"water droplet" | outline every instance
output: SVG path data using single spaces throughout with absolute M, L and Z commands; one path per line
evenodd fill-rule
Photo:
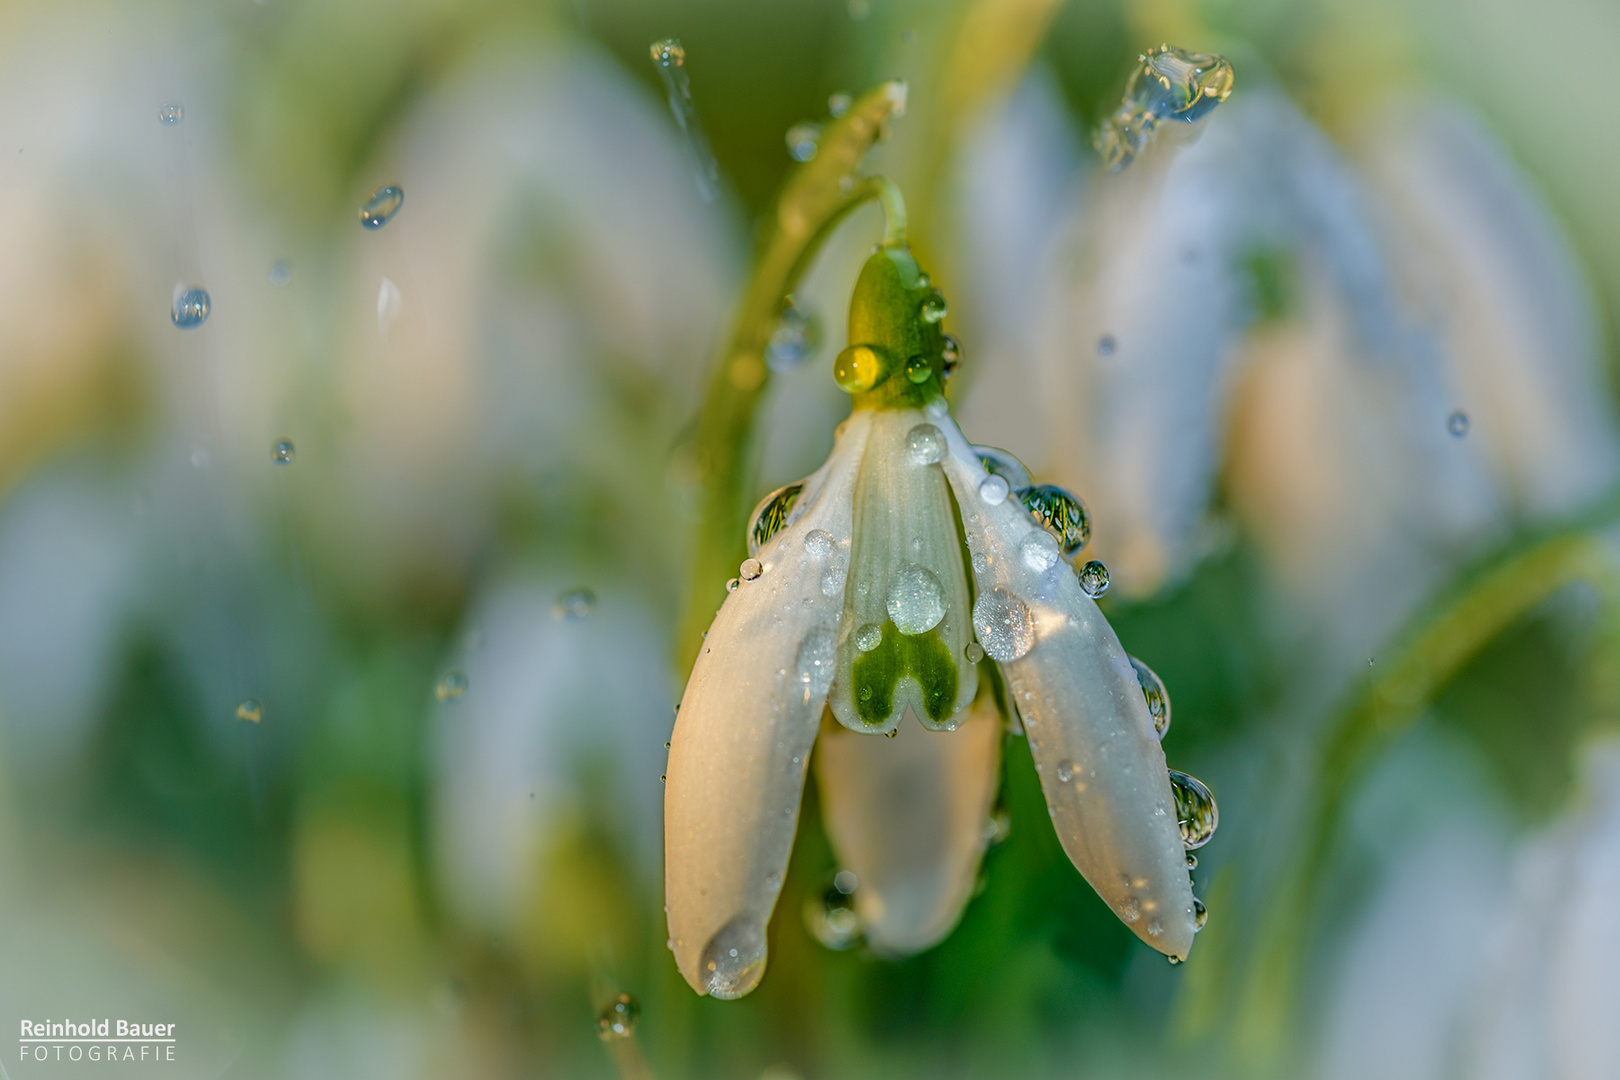
M 857 648 L 863 652 L 869 652 L 877 648 L 881 641 L 882 631 L 880 626 L 875 623 L 868 623 L 859 628 L 856 634 L 855 640 Z
M 1198 864 L 1197 856 L 1191 852 L 1186 852 L 1186 865 L 1189 871 L 1197 868 Z
M 941 380 L 948 380 L 953 376 L 960 364 L 962 353 L 960 344 L 951 334 L 943 335 L 942 365 Z
M 837 951 L 847 950 L 858 942 L 861 929 L 860 920 L 855 908 L 853 879 L 849 889 L 842 888 L 838 878 L 847 873 L 852 880 L 854 875 L 842 870 L 826 888 L 818 894 L 813 892 L 806 898 L 804 912 L 806 928 L 824 947 Z
M 692 162 L 697 190 L 705 202 L 713 202 L 720 189 L 717 163 L 706 139 L 692 98 L 690 80 L 684 66 L 686 55 L 680 40 L 669 38 L 651 42 L 649 52 L 663 82 L 672 116 L 687 141 L 687 148 Z
M 235 712 L 237 719 L 254 723 L 260 723 L 262 719 L 262 705 L 255 699 L 247 698 L 238 703 Z
M 879 384 L 888 373 L 888 366 L 883 353 L 869 345 L 852 345 L 841 351 L 835 360 L 834 367 L 835 382 L 846 392 L 853 394 L 869 391 Z
M 291 266 L 286 260 L 278 260 L 272 264 L 269 273 L 269 279 L 272 284 L 278 286 L 285 286 L 291 279 Z
M 751 581 L 758 579 L 763 572 L 763 567 L 760 561 L 754 558 L 749 558 L 740 565 L 739 576 L 742 580 Z
M 727 580 L 725 586 L 727 593 L 732 593 L 736 592 L 740 585 L 740 579 L 735 577 Z
M 981 481 L 978 489 L 981 499 L 991 505 L 998 505 L 1005 501 L 1009 493 L 1009 484 L 1004 477 L 992 473 Z
M 928 381 L 933 375 L 933 366 L 927 358 L 919 355 L 911 358 L 906 364 L 905 373 L 908 380 L 915 384 L 921 384 Z
M 825 558 L 831 554 L 835 545 L 834 537 L 824 529 L 811 529 L 805 536 L 803 546 L 807 555 L 813 558 Z
M 1093 143 L 1107 166 L 1116 171 L 1125 167 L 1148 145 L 1161 123 L 1171 120 L 1195 123 L 1231 94 L 1234 78 L 1231 64 L 1220 55 L 1195 53 L 1162 45 L 1141 56 L 1127 83 L 1122 103 L 1098 128 Z
M 1447 428 L 1450 434 L 1457 438 L 1462 438 L 1468 434 L 1470 427 L 1470 419 L 1466 412 L 1459 410 L 1450 414 L 1447 421 Z
M 435 697 L 441 702 L 459 699 L 467 691 L 469 680 L 465 673 L 455 670 L 447 673 L 439 680 L 435 688 Z
M 975 664 L 981 661 L 985 654 L 984 648 L 978 642 L 970 641 L 964 648 L 964 656 L 969 663 Z
M 1022 560 L 1027 567 L 1038 573 L 1044 572 L 1057 564 L 1060 560 L 1060 549 L 1057 541 L 1049 532 L 1043 531 L 1032 533 L 1021 542 L 1020 549 Z
M 287 465 L 293 462 L 296 452 L 296 447 L 290 439 L 283 438 L 276 441 L 271 449 L 273 463 L 280 465 Z
M 1110 575 L 1106 565 L 1097 560 L 1090 560 L 1081 567 L 1077 574 L 1081 588 L 1091 599 L 1097 599 L 1104 595 L 1109 587 Z
M 919 317 L 927 324 L 936 324 L 942 321 L 948 314 L 948 304 L 942 293 L 937 290 L 933 290 L 921 300 L 918 310 Z
M 586 619 L 593 614 L 597 603 L 597 596 L 591 588 L 581 586 L 568 589 L 559 593 L 553 602 L 553 615 L 556 620 L 574 622 Z
M 1020 488 L 1017 492 L 1019 499 L 1030 513 L 1058 542 L 1063 556 L 1072 556 L 1083 548 L 1089 540 L 1091 529 L 1089 515 L 1083 503 L 1067 491 L 1055 485 L 1044 484 Z
M 823 595 L 830 597 L 841 595 L 844 588 L 846 577 L 845 567 L 836 565 L 828 567 L 823 573 L 820 584 Z
M 1022 600 L 1002 586 L 996 586 L 986 592 L 982 592 L 975 601 L 972 614 L 974 627 L 978 641 L 989 656 L 1002 663 L 1014 661 L 1028 653 L 1035 643 L 1035 630 L 1033 617 Z
M 1195 933 L 1202 930 L 1206 924 L 1208 914 L 1206 906 L 1196 895 L 1193 899 L 1193 907 L 1194 925 Z
M 1157 736 L 1162 740 L 1170 725 L 1171 717 L 1171 706 L 1169 696 L 1162 681 L 1150 668 L 1135 657 L 1131 657 L 1130 660 L 1142 689 Z
M 1010 835 L 1012 823 L 1010 813 L 1003 807 L 995 810 L 987 820 L 984 832 L 984 840 L 991 846 L 1004 842 Z
M 177 289 L 172 305 L 171 318 L 175 326 L 184 329 L 191 329 L 202 325 L 208 317 L 211 309 L 211 300 L 207 291 L 199 287 Z
M 813 160 L 819 150 L 819 140 L 822 133 L 822 125 L 813 121 L 802 121 L 791 126 L 786 133 L 785 139 L 790 157 L 797 162 L 807 162 Z
M 724 1000 L 740 998 L 754 989 L 763 976 L 766 959 L 766 946 L 763 928 L 746 916 L 737 916 L 724 925 L 705 946 L 700 957 L 699 971 L 704 987 L 712 997 Z
M 1116 352 L 1117 344 L 1115 337 L 1110 334 L 1104 334 L 1099 339 L 1097 343 L 1097 351 L 1098 355 L 1105 358 L 1111 356 Z
M 788 515 L 803 490 L 803 484 L 791 484 L 778 489 L 765 497 L 756 507 L 752 516 L 747 538 L 749 554 L 754 556 L 786 523 Z
M 177 102 L 164 103 L 160 108 L 159 113 L 160 121 L 167 126 L 174 126 L 180 124 L 184 118 L 184 110 L 183 105 Z
M 859 885 L 858 876 L 851 870 L 845 869 L 837 872 L 833 877 L 832 883 L 834 888 L 847 895 L 854 895 Z
M 977 445 L 972 448 L 981 462 L 990 473 L 1000 476 L 1007 481 L 1009 489 L 1022 489 L 1030 486 L 1033 482 L 1031 475 L 1025 466 L 1011 453 L 992 446 Z
M 684 49 L 679 40 L 671 38 L 653 42 L 650 46 L 650 56 L 654 63 L 663 68 L 678 67 L 684 64 L 685 54 Z
M 820 346 L 822 330 L 819 318 L 797 307 L 790 296 L 784 300 L 777 324 L 766 346 L 765 359 L 771 370 L 781 372 L 795 369 Z
M 931 571 L 915 564 L 904 564 L 891 574 L 886 610 L 901 633 L 909 635 L 920 634 L 932 629 L 940 623 L 946 612 L 945 594 L 938 577 Z
M 830 116 L 836 119 L 846 115 L 853 102 L 852 95 L 846 92 L 834 92 L 828 99 L 828 109 Z
M 363 227 L 369 230 L 379 229 L 388 223 L 395 215 L 403 204 L 403 189 L 395 185 L 387 185 L 377 189 L 362 205 L 359 210 L 359 220 Z
M 804 699 L 807 703 L 826 696 L 829 692 L 835 674 L 837 651 L 837 636 L 826 628 L 817 628 L 810 631 L 798 649 L 796 663 L 799 681 L 804 687 Z
M 1218 825 L 1218 810 L 1213 795 L 1203 782 L 1185 773 L 1172 769 L 1169 773 L 1179 823 L 1185 847 L 1189 850 L 1197 849 L 1207 843 L 1215 832 Z
M 944 436 L 938 427 L 932 424 L 919 424 L 910 430 L 907 441 L 908 452 L 912 463 L 919 465 L 927 465 L 939 462 L 943 457 L 946 447 Z
M 1068 783 L 1072 781 L 1076 773 L 1076 769 L 1072 761 L 1065 760 L 1059 763 L 1055 771 L 1057 779 L 1062 783 Z
M 626 1038 L 632 1035 L 640 1015 L 640 1007 L 635 998 L 626 993 L 621 993 L 599 1011 L 596 1022 L 597 1032 L 602 1041 L 611 1041 Z
M 1184 962 L 1184 957 L 1171 954 L 1166 957 L 1169 964 L 1175 966 Z

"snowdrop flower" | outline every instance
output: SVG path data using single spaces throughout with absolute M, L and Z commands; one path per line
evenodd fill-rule
M 867 261 L 853 290 L 848 339 L 833 372 L 854 403 L 826 463 L 809 478 L 767 497 L 749 525 L 750 555 L 708 632 L 681 702 L 671 746 L 665 802 L 666 903 L 672 950 L 682 975 L 698 993 L 735 999 L 757 986 L 766 964 L 766 926 L 783 883 L 813 744 L 824 730 L 818 764 L 829 831 L 843 863 L 858 878 L 857 905 L 873 947 L 892 954 L 926 949 L 951 930 L 972 888 L 998 765 L 997 683 L 1022 719 L 1053 820 L 1068 855 L 1102 897 L 1143 940 L 1175 961 L 1187 956 L 1203 910 L 1191 893 L 1182 832 L 1201 844 L 1214 819 L 1201 784 L 1173 786 L 1144 684 L 1151 680 L 1157 714 L 1168 719 L 1158 681 L 1132 663 L 1082 582 L 1100 592 L 1097 566 L 1083 576 L 1066 561 L 1086 544 L 1090 524 L 1082 504 L 1060 489 L 1035 485 L 1011 454 L 971 445 L 954 422 L 941 392 L 959 351 L 941 326 L 947 305 L 904 245 L 891 236 Z M 1204 812 L 1178 828 L 1188 799 Z

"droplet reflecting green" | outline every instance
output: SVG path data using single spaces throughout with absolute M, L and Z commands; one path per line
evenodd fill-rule
M 596 1024 L 598 1036 L 604 1041 L 610 1041 L 626 1038 L 632 1035 L 640 1016 L 640 1007 L 636 999 L 627 993 L 621 993 L 605 1005 L 598 1013 Z
M 1212 838 L 1218 825 L 1218 809 L 1213 795 L 1204 783 L 1191 775 L 1172 769 L 1169 774 L 1179 824 L 1185 848 L 1189 850 L 1200 848 Z
M 803 489 L 803 484 L 792 484 L 783 487 L 766 496 L 755 508 L 747 534 L 748 553 L 753 557 L 786 524 L 787 518 Z
M 1024 507 L 1058 542 L 1062 554 L 1066 557 L 1073 556 L 1088 543 L 1091 531 L 1089 515 L 1083 503 L 1076 497 L 1057 485 L 1043 484 L 1019 488 L 1017 494 Z

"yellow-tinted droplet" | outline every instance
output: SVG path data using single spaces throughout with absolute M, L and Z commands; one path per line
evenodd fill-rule
M 262 718 L 262 706 L 256 699 L 243 699 L 236 708 L 235 714 L 238 719 L 258 724 Z
M 853 394 L 870 391 L 880 383 L 886 373 L 884 359 L 879 350 L 867 345 L 852 345 L 841 351 L 835 361 L 834 370 L 835 381 L 845 392 Z
M 460 671 L 451 671 L 443 676 L 436 686 L 435 691 L 436 698 L 441 702 L 459 699 L 465 692 L 468 687 L 468 677 Z
M 597 1015 L 597 1032 L 602 1041 L 611 1041 L 628 1037 L 632 1035 L 640 1014 L 640 1007 L 636 999 L 626 993 L 621 993 L 603 1007 Z

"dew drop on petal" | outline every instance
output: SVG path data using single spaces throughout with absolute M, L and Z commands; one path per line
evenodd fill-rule
M 171 318 L 175 326 L 184 329 L 191 329 L 202 325 L 208 318 L 211 308 L 211 299 L 207 291 L 199 287 L 191 287 L 176 291 L 171 310 Z
M 766 946 L 763 928 L 746 916 L 738 916 L 726 923 L 706 945 L 700 956 L 699 973 L 704 987 L 711 996 L 723 1000 L 740 998 L 755 988 L 763 976 L 766 957 Z
M 611 1041 L 626 1038 L 632 1035 L 640 1016 L 640 1005 L 634 997 L 626 993 L 621 993 L 609 1002 L 599 1011 L 596 1021 L 597 1034 L 604 1041 Z
M 732 593 L 736 592 L 740 585 L 740 579 L 735 577 L 727 580 L 725 587 L 728 593 Z
M 820 584 L 823 595 L 833 597 L 841 595 L 845 585 L 846 577 L 846 570 L 842 565 L 829 566 L 823 573 Z
M 1452 437 L 1461 438 L 1468 434 L 1470 427 L 1470 418 L 1466 412 L 1459 410 L 1451 413 L 1447 421 L 1447 428 Z
M 1044 572 L 1057 564 L 1060 559 L 1060 552 L 1057 540 L 1045 530 L 1029 534 L 1020 544 L 1021 559 L 1028 568 L 1038 573 Z
M 1135 657 L 1131 657 L 1130 660 L 1142 689 L 1157 736 L 1162 740 L 1170 725 L 1171 715 L 1170 698 L 1162 681 L 1150 668 Z
M 818 892 L 813 891 L 806 897 L 804 909 L 805 924 L 811 935 L 825 947 L 837 951 L 847 950 L 858 943 L 861 931 L 860 919 L 855 907 L 853 880 L 848 889 L 842 888 L 837 875 L 834 882 Z M 850 873 L 842 870 L 839 876 Z
M 284 438 L 277 440 L 271 447 L 272 463 L 285 466 L 292 463 L 296 453 L 296 447 L 290 439 Z
M 803 490 L 803 484 L 791 484 L 778 489 L 765 497 L 755 508 L 748 531 L 747 539 L 749 555 L 754 556 L 785 525 L 789 514 Z
M 1193 902 L 1194 932 L 1202 931 L 1207 922 L 1207 908 L 1203 901 L 1195 896 Z
M 1058 781 L 1062 783 L 1068 783 L 1072 781 L 1076 773 L 1076 769 L 1072 761 L 1064 760 L 1058 764 L 1055 771 Z
M 1028 487 L 1032 484 L 1032 478 L 1027 468 L 1013 455 L 1007 451 L 991 446 L 977 445 L 972 448 L 980 461 L 990 473 L 1000 476 L 1007 482 L 1009 489 L 1020 489 Z
M 1097 599 L 1105 594 L 1109 586 L 1110 576 L 1106 565 L 1097 560 L 1090 560 L 1081 567 L 1077 573 L 1081 588 L 1091 599 Z
M 590 588 L 581 586 L 568 589 L 559 593 L 553 603 L 553 617 L 560 621 L 577 622 L 585 619 L 595 612 L 597 601 L 596 594 Z
M 765 359 L 771 370 L 778 372 L 794 370 L 819 347 L 822 335 L 821 322 L 817 316 L 798 307 L 789 296 L 784 302 L 778 320 L 765 349 Z
M 254 723 L 260 723 L 262 719 L 262 705 L 255 699 L 247 698 L 238 703 L 235 712 L 237 719 Z
M 1189 871 L 1197 868 L 1198 864 L 1198 858 L 1191 852 L 1186 852 L 1186 865 Z
M 435 697 L 441 702 L 459 699 L 467 691 L 469 680 L 465 673 L 455 670 L 447 673 L 441 677 L 435 688 Z
M 161 105 L 159 112 L 160 122 L 167 126 L 174 126 L 179 124 L 183 121 L 184 115 L 183 105 L 177 102 L 171 102 Z
M 758 559 L 750 557 L 741 564 L 739 570 L 739 577 L 745 581 L 752 581 L 758 579 L 763 572 L 763 565 Z
M 877 648 L 881 642 L 882 632 L 881 627 L 875 623 L 867 623 L 859 628 L 855 637 L 856 646 L 862 652 L 869 652 Z
M 1005 478 L 996 474 L 991 474 L 983 479 L 979 485 L 978 491 L 981 499 L 989 505 L 998 505 L 1006 500 L 1010 490 L 1009 484 Z
M 984 658 L 985 652 L 984 648 L 976 641 L 970 641 L 964 648 L 964 656 L 969 663 L 977 664 Z
M 813 558 L 824 558 L 831 554 L 835 545 L 834 537 L 824 529 L 811 529 L 805 536 L 803 546 L 807 555 Z
M 946 446 L 944 437 L 939 428 L 932 424 L 925 424 L 914 426 L 908 434 L 907 443 L 908 453 L 911 461 L 918 465 L 927 465 L 939 462 L 943 457 Z
M 946 612 L 945 594 L 939 579 L 931 570 L 915 564 L 905 564 L 895 570 L 891 576 L 887 600 L 887 612 L 901 633 L 909 635 L 920 634 L 932 629 L 942 621 Z
M 369 230 L 379 229 L 388 223 L 403 205 L 403 189 L 396 185 L 387 185 L 377 189 L 362 205 L 359 210 L 359 220 L 363 227 Z
M 1218 823 L 1218 810 L 1213 795 L 1203 782 L 1185 773 L 1172 769 L 1169 774 L 1179 824 L 1186 849 L 1193 850 L 1205 845 L 1215 833 Z
M 1043 484 L 1024 487 L 1017 490 L 1017 495 L 1026 509 L 1058 542 L 1063 556 L 1073 556 L 1088 543 L 1091 532 L 1089 513 L 1082 502 L 1064 489 L 1055 485 Z
M 974 628 L 978 641 L 986 653 L 994 660 L 1004 663 L 1019 659 L 1030 651 L 1035 641 L 1034 620 L 1028 608 L 1021 599 L 1002 586 L 996 586 L 979 595 L 974 604 L 972 615 Z
M 812 121 L 802 121 L 791 126 L 786 132 L 785 140 L 790 157 L 797 162 L 808 162 L 814 159 L 819 149 L 819 142 L 822 132 L 822 125 Z
M 806 702 L 825 697 L 829 693 L 836 669 L 837 647 L 837 637 L 832 631 L 818 627 L 810 631 L 798 649 L 796 661 L 798 680 L 804 686 Z

